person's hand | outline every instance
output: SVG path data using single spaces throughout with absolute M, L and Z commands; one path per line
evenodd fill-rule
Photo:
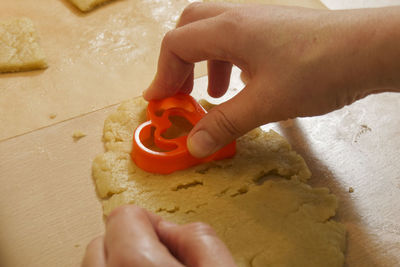
M 247 78 L 247 85 L 240 93 L 230 100 L 213 108 L 192 130 L 188 136 L 188 147 L 191 154 L 197 157 L 206 157 L 241 135 L 262 124 L 296 117 L 320 115 L 342 107 L 373 92 L 392 90 L 400 87 L 398 71 L 400 67 L 400 55 L 397 50 L 400 45 L 400 31 L 397 30 L 400 22 L 400 9 L 395 7 L 387 9 L 340 11 L 333 11 L 258 5 L 237 5 L 222 3 L 194 3 L 185 9 L 176 28 L 166 34 L 162 42 L 156 77 L 144 94 L 145 100 L 158 99 L 173 95 L 179 92 L 190 93 L 193 86 L 193 70 L 195 62 L 208 60 L 208 93 L 213 97 L 221 97 L 228 88 L 232 64 L 237 65 L 244 73 Z
M 202 223 L 194 223 L 183 225 L 178 225 L 164 220 L 160 217 L 136 206 L 130 205 L 126 205 L 116 209 L 111 213 L 107 219 L 105 235 L 94 239 L 88 246 L 82 263 L 82 267 L 120 267 L 133 266 L 137 267 L 152 266 L 174 267 L 193 266 L 216 266 L 227 267 L 235 266 L 232 256 L 222 241 L 216 235 L 212 228 L 206 224 Z

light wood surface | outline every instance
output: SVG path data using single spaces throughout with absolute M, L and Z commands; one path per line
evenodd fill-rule
M 87 243 L 94 237 L 102 233 L 103 225 L 101 206 L 97 198 L 91 176 L 91 162 L 95 156 L 103 151 L 101 140 L 104 118 L 117 107 L 111 106 L 69 120 L 0 142 L 0 182 L 2 190 L 0 198 L 0 266 L 78 266 Z M 351 106 L 324 116 L 294 120 L 265 126 L 276 130 L 285 135 L 296 150 L 304 156 L 313 173 L 311 183 L 316 186 L 327 186 L 338 196 L 340 203 L 337 219 L 345 224 L 348 230 L 348 248 L 346 258 L 346 266 L 397 266 L 400 261 L 400 120 L 400 95 L 386 93 L 368 97 Z M 203 95 L 206 87 L 206 78 L 196 79 L 195 96 Z M 231 93 L 242 87 L 237 68 L 232 75 Z M 88 135 L 77 142 L 73 142 L 72 135 L 78 129 Z M 348 192 L 349 187 L 355 188 L 353 193 Z
M 0 74 L 0 140 L 2 140 L 90 112 L 119 102 L 133 96 L 139 96 L 152 79 L 156 69 L 160 45 L 163 35 L 174 26 L 182 10 L 191 1 L 187 0 L 160 1 L 154 0 L 125 0 L 113 1 L 88 13 L 80 12 L 66 0 L 1 0 L 0 20 L 6 20 L 10 17 L 26 17 L 31 18 L 40 37 L 40 43 L 46 55 L 49 67 L 45 70 L 7 74 Z M 196 67 L 196 78 L 206 73 L 205 63 Z M 52 113 L 58 115 L 53 119 L 49 118 Z
M 102 151 L 101 141 L 102 125 L 109 110 L 103 110 L 18 137 L 0 143 L 0 182 L 2 186 L 0 200 L 0 266 L 8 267 L 27 266 L 78 266 L 80 260 L 85 247 L 89 240 L 103 231 L 103 226 L 101 206 L 96 196 L 94 187 L 91 177 L 91 162 L 94 156 Z M 88 136 L 75 143 L 71 135 L 76 129 L 85 132 Z
M 91 238 L 102 233 L 103 229 L 101 206 L 97 198 L 91 176 L 91 163 L 94 156 L 102 152 L 101 137 L 103 121 L 117 106 L 113 106 L 86 115 L 20 136 L 0 143 L 0 181 L 3 190 L 0 196 L 0 254 L 0 266 L 77 266 L 83 254 L 84 248 Z M 304 156 L 313 173 L 311 184 L 315 186 L 327 186 L 338 196 L 340 203 L 337 219 L 346 225 L 348 232 L 348 247 L 346 258 L 346 266 L 395 266 L 400 260 L 400 168 L 400 120 L 399 115 L 400 95 L 387 93 L 368 97 L 346 108 L 320 117 L 306 118 L 271 124 L 263 127 L 272 128 L 287 137 L 296 150 Z M 232 75 L 230 95 L 235 93 L 243 86 L 239 78 L 239 72 L 236 68 Z M 198 97 L 204 96 L 207 82 L 205 77 L 196 80 L 194 94 Z M 77 142 L 72 140 L 72 135 L 78 129 L 88 135 Z M 353 193 L 348 192 L 349 187 L 355 188 Z
M 272 126 L 285 136 L 293 146 L 306 160 L 313 174 L 310 184 L 314 186 L 322 186 L 327 187 L 339 198 L 339 207 L 337 215 L 337 220 L 345 224 L 348 232 L 346 259 L 347 266 L 399 266 L 400 258 L 400 115 L 400 94 L 386 93 L 368 97 L 338 111 L 320 117 L 300 119 Z M 350 187 L 354 189 L 353 193 L 348 192 Z

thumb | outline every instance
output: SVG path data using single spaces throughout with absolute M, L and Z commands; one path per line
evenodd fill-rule
M 189 152 L 195 157 L 200 158 L 207 157 L 239 137 L 256 127 L 262 124 L 261 112 L 257 112 L 257 102 L 260 102 L 260 99 L 252 97 L 249 88 L 244 88 L 240 93 L 228 101 L 212 108 L 209 113 L 198 122 L 191 131 L 188 136 L 187 145 Z
M 165 221 L 161 221 L 158 225 L 158 235 L 161 241 L 170 251 L 180 261 L 186 266 L 216 266 L 227 267 L 236 266 L 232 257 L 229 251 L 225 245 L 217 236 L 213 229 L 208 225 L 200 222 L 183 225 L 179 225 Z

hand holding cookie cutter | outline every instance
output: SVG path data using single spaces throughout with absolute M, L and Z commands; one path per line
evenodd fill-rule
M 195 158 L 189 152 L 186 145 L 187 135 L 171 139 L 164 138 L 162 135 L 172 124 L 169 118 L 172 116 L 179 116 L 184 118 L 194 126 L 207 112 L 190 95 L 182 94 L 177 95 L 163 99 L 150 101 L 147 108 L 147 121 L 138 126 L 134 132 L 132 153 L 131 151 L 131 157 L 137 166 L 146 171 L 153 173 L 168 174 L 178 170 L 182 170 L 198 164 L 233 157 L 236 152 L 236 142 L 234 141 L 213 154 L 205 158 Z

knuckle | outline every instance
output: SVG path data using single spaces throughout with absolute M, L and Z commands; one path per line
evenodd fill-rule
M 248 18 L 239 9 L 233 8 L 219 16 L 217 30 L 224 33 L 224 37 L 227 42 L 231 45 L 225 45 L 230 49 L 225 53 L 232 54 L 236 54 L 243 49 L 244 49 L 249 39 L 249 33 L 252 32 L 251 27 L 249 27 L 247 22 Z M 234 44 L 229 40 L 235 40 Z
M 103 236 L 99 236 L 95 238 L 91 241 L 89 243 L 86 248 L 87 252 L 89 250 L 92 250 L 98 247 L 98 245 L 103 243 Z
M 134 255 L 128 255 L 124 254 L 126 255 L 113 255 L 109 260 L 110 266 L 127 267 L 131 266 L 135 266 L 136 264 L 143 263 L 143 261 Z
M 180 26 L 182 26 L 189 23 L 193 21 L 195 17 L 195 14 L 199 7 L 199 6 L 203 4 L 200 2 L 194 2 L 186 6 L 181 15 L 178 24 Z
M 175 31 L 174 29 L 169 31 L 164 35 L 162 42 L 162 47 L 167 47 L 171 46 L 172 41 L 175 39 Z
M 138 266 L 163 266 L 162 263 L 159 258 L 155 257 L 152 253 L 149 253 L 143 250 L 144 251 L 137 251 L 130 253 L 122 253 L 111 255 L 109 260 L 110 264 L 110 266 L 127 267 Z
M 116 208 L 110 213 L 107 219 L 108 222 L 113 219 L 127 216 L 128 214 L 132 214 L 136 216 L 140 216 L 144 214 L 144 210 L 141 208 L 137 206 L 133 205 L 124 205 Z
M 246 16 L 242 11 L 241 9 L 233 8 L 232 9 L 228 11 L 224 14 L 226 19 L 226 21 L 230 23 L 229 25 L 235 26 L 242 25 L 246 17 Z
M 233 11 L 228 11 L 219 16 L 214 26 L 214 32 L 223 32 L 224 34 L 219 37 L 222 44 L 220 47 L 216 47 L 213 49 L 217 49 L 217 54 L 222 58 L 231 58 L 232 55 L 234 55 L 237 49 L 237 42 L 241 40 L 244 32 L 240 32 L 240 25 L 235 17 L 231 15 Z M 230 41 L 235 39 L 235 42 Z
M 220 27 L 223 27 L 223 29 L 230 32 L 234 34 L 241 28 L 244 23 L 245 25 L 245 17 L 241 12 L 236 9 L 232 9 L 222 14 L 224 15 L 220 16 Z
M 224 110 L 221 109 L 217 107 L 213 108 L 210 113 L 212 113 L 214 122 L 217 129 L 222 135 L 223 136 L 227 136 L 236 137 L 240 135 L 241 133 L 240 129 L 235 125 L 237 124 L 225 114 Z
M 214 236 L 215 234 L 215 232 L 213 228 L 209 225 L 203 222 L 196 222 L 188 225 L 191 231 L 200 235 L 210 236 Z

